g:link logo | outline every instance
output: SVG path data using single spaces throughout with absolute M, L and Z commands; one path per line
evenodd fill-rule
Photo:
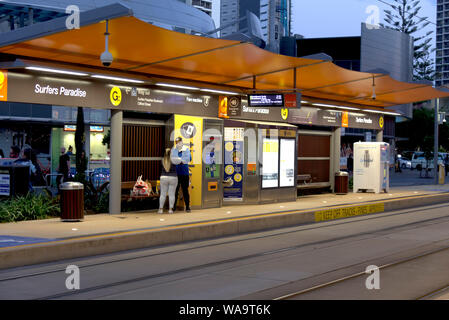
M 110 92 L 110 100 L 113 105 L 116 106 L 120 105 L 122 98 L 122 96 L 121 91 L 119 87 L 113 87 Z

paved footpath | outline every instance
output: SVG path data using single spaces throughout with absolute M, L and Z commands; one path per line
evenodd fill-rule
M 444 185 L 429 185 L 394 187 L 387 193 L 376 194 L 372 193 L 349 193 L 345 195 L 325 194 L 302 196 L 294 202 L 290 202 L 260 205 L 230 206 L 213 209 L 194 210 L 190 213 L 181 212 L 158 214 L 154 211 L 125 213 L 117 215 L 104 214 L 86 215 L 83 222 L 62 222 L 59 218 L 0 224 L 0 269 L 5 268 L 119 251 L 202 239 L 309 223 L 401 209 L 407 209 L 437 203 L 449 202 L 449 184 Z

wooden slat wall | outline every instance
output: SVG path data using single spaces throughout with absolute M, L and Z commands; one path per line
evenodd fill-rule
M 298 160 L 298 174 L 310 174 L 312 177 L 312 183 L 319 182 L 330 182 L 329 172 L 330 160 Z
M 160 180 L 161 161 L 157 160 L 150 161 L 144 160 L 127 160 L 122 162 L 122 181 L 126 182 L 127 181 L 137 181 L 138 176 L 142 175 L 143 180 Z
M 306 135 L 299 135 L 298 142 L 298 157 L 330 157 L 330 136 Z
M 163 157 L 165 146 L 165 128 L 163 127 L 136 125 L 123 125 L 123 134 L 122 157 L 132 158 L 157 157 Z M 142 180 L 159 180 L 160 172 L 160 160 L 122 160 L 122 181 L 136 181 L 138 176 L 143 175 Z
M 299 135 L 298 140 L 298 157 L 330 157 L 330 136 L 308 135 Z M 330 168 L 330 160 L 298 160 L 298 174 L 311 174 L 312 178 L 312 182 L 329 182 L 330 180 L 329 174 Z
M 165 140 L 165 131 L 163 127 L 139 126 L 135 125 L 123 125 L 123 134 L 122 157 L 161 157 L 163 156 Z

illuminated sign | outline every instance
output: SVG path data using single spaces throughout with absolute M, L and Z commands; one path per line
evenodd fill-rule
M 280 187 L 293 187 L 295 184 L 294 169 L 295 171 L 295 139 L 280 139 Z
M 279 176 L 278 172 L 279 166 L 279 140 L 276 138 L 263 138 L 263 151 L 262 158 L 263 156 L 262 177 L 262 188 L 269 188 L 278 187 Z
M 248 95 L 248 100 L 249 106 L 254 107 L 262 106 L 263 107 L 268 107 L 272 106 L 283 107 L 284 105 L 284 98 L 283 94 L 254 94 L 252 95 Z
M 102 126 L 90 126 L 90 132 L 104 132 L 104 127 Z M 75 132 L 76 130 L 76 125 L 64 125 L 64 131 Z

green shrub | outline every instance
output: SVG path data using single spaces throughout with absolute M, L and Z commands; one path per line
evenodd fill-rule
M 46 218 L 59 215 L 60 209 L 59 204 L 54 202 L 52 199 L 44 195 L 35 195 L 31 193 L 25 196 L 17 197 L 0 201 L 0 223 L 7 222 L 11 222 L 29 220 L 45 219 Z
M 94 211 L 97 213 L 108 213 L 109 211 L 109 191 L 105 191 L 107 192 L 103 192 L 100 194 L 98 204 L 94 206 Z

